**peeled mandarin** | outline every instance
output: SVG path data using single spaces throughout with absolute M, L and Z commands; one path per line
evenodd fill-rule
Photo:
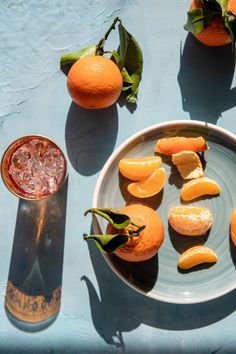
M 209 178 L 205 177 L 201 177 L 190 181 L 188 182 L 182 187 L 180 195 L 183 200 L 186 201 L 190 201 L 196 198 L 206 195 L 216 195 L 220 193 L 221 189 L 219 185 L 213 180 Z
M 199 157 L 196 152 L 190 151 L 183 151 L 172 155 L 172 161 L 177 168 L 180 174 L 183 179 L 191 179 L 198 178 L 204 176 L 204 174 L 201 162 Z
M 215 252 L 211 249 L 207 247 L 200 245 L 199 246 L 195 246 L 188 249 L 180 255 L 178 262 L 178 267 L 185 270 L 196 266 L 200 264 L 207 263 L 213 263 L 217 262 L 218 258 Z
M 236 246 L 236 208 L 232 213 L 231 217 L 231 221 L 230 230 L 231 239 L 234 245 Z
M 134 196 L 138 198 L 147 198 L 155 195 L 159 193 L 163 188 L 165 183 L 166 177 L 166 173 L 165 169 L 161 167 L 155 170 L 154 171 L 147 179 L 143 181 L 130 183 L 127 188 L 129 193 Z
M 207 150 L 208 148 L 206 144 L 205 139 L 202 137 L 190 138 L 179 136 L 174 136 L 176 137 L 164 138 L 158 140 L 154 150 L 156 152 L 167 155 L 171 155 L 185 150 L 190 151 L 199 152 Z
M 172 208 L 169 212 L 169 222 L 172 228 L 177 232 L 182 235 L 191 236 L 200 236 L 205 234 L 211 228 L 213 221 L 213 217 L 210 210 L 207 208 L 202 207 L 182 206 Z
M 121 159 L 119 163 L 119 170 L 122 175 L 127 178 L 134 181 L 140 181 L 145 179 L 151 175 L 153 171 L 161 166 L 162 162 L 162 161 L 161 157 L 157 156 L 150 156 L 142 158 L 137 158 Z

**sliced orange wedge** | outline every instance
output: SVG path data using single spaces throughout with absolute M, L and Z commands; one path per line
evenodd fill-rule
M 127 188 L 129 193 L 134 196 L 140 198 L 145 198 L 150 197 L 160 192 L 163 188 L 165 183 L 166 177 L 166 173 L 165 169 L 161 167 L 161 168 L 156 169 L 147 179 L 143 181 L 130 183 Z
M 199 236 L 203 235 L 211 228 L 213 220 L 213 216 L 208 208 L 199 207 L 185 206 L 173 207 L 169 212 L 169 222 L 173 229 L 177 232 L 182 235 L 191 236 Z
M 213 263 L 217 262 L 218 258 L 215 252 L 211 249 L 207 247 L 200 245 L 199 246 L 195 246 L 188 249 L 180 255 L 178 262 L 178 267 L 185 270 L 185 269 L 189 269 L 200 264 L 207 263 Z
M 190 181 L 187 183 L 182 187 L 180 197 L 185 201 L 190 201 L 196 198 L 206 195 L 216 195 L 220 193 L 221 189 L 219 185 L 213 180 L 209 178 L 205 177 L 201 177 Z
M 231 217 L 231 221 L 230 230 L 231 239 L 234 245 L 236 246 L 236 208 L 232 213 Z
M 207 150 L 208 148 L 206 144 L 205 139 L 202 137 L 190 138 L 179 136 L 174 136 L 176 137 L 164 138 L 158 140 L 154 151 L 163 154 L 167 155 L 171 155 L 185 150 L 190 151 L 199 152 Z
M 199 157 L 196 152 L 190 151 L 183 151 L 172 155 L 172 161 L 176 166 L 180 174 L 183 179 L 191 179 L 198 178 L 204 176 L 204 174 L 201 162 Z
M 121 159 L 119 163 L 119 170 L 122 175 L 127 178 L 134 181 L 139 181 L 143 180 L 147 178 L 152 174 L 154 170 L 160 167 L 162 163 L 162 161 L 161 157 L 157 156 L 149 156 L 147 157 L 141 158 L 137 158 Z

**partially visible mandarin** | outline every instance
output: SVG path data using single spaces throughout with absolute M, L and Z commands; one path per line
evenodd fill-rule
M 213 221 L 213 217 L 211 211 L 207 208 L 202 207 L 184 206 L 178 206 L 170 209 L 168 219 L 171 226 L 175 231 L 182 235 L 191 236 L 200 236 L 205 234 L 211 228 Z
M 234 245 L 236 246 L 236 208 L 232 213 L 231 217 L 231 221 L 230 230 L 231 239 Z
M 158 140 L 155 147 L 154 151 L 165 155 L 171 155 L 186 150 L 190 151 L 199 152 L 206 151 L 208 148 L 205 140 L 202 136 L 193 138 L 189 137 L 177 136 L 174 137 L 164 138 Z
M 220 46 L 228 44 L 231 42 L 231 38 L 229 33 L 226 29 L 224 25 L 223 17 L 220 15 L 215 15 L 212 19 L 209 25 L 203 29 L 200 33 L 194 35 L 202 44 L 209 46 Z M 200 0 L 192 0 L 190 7 L 190 11 L 191 9 L 200 8 L 204 8 L 205 4 Z M 228 7 L 235 8 L 232 4 L 229 7 Z
M 166 177 L 166 173 L 165 169 L 161 167 L 153 171 L 153 172 L 147 179 L 143 181 L 130 183 L 127 188 L 129 193 L 134 196 L 138 198 L 146 198 L 151 197 L 159 193 L 163 188 L 165 183 Z
M 127 206 L 119 211 L 129 216 L 132 223 L 138 226 L 142 226 L 145 225 L 145 227 L 141 232 L 139 236 L 135 236 L 131 237 L 127 243 L 123 246 L 119 248 L 115 251 L 115 254 L 122 259 L 127 261 L 134 262 L 144 261 L 149 259 L 156 255 L 162 244 L 164 239 L 164 227 L 161 219 L 158 213 L 151 208 L 147 206 L 140 204 L 132 204 Z M 118 230 L 109 224 L 108 224 L 106 232 L 108 234 L 122 233 L 126 233 L 127 229 L 134 228 L 135 226 L 131 224 L 122 230 Z
M 131 180 L 135 181 L 139 181 L 143 180 L 147 178 L 152 174 L 154 170 L 160 167 L 162 163 L 162 161 L 161 157 L 157 156 L 146 156 L 148 157 L 140 158 L 125 158 L 120 160 L 119 162 L 119 166 L 118 167 L 121 174 L 125 177 Z
M 96 109 L 107 108 L 116 102 L 120 96 L 123 84 L 123 80 L 118 66 L 111 60 L 103 56 L 95 55 L 89 55 L 91 56 L 86 56 L 78 60 L 72 65 L 67 78 L 67 84 L 68 90 L 74 102 L 83 108 Z
M 215 252 L 211 249 L 202 245 L 198 245 L 200 246 L 195 246 L 188 249 L 180 255 L 178 262 L 178 267 L 184 270 L 186 270 L 201 264 L 208 263 L 216 263 L 218 259 L 218 258 Z
M 221 189 L 218 183 L 211 179 L 207 177 L 201 177 L 190 181 L 187 183 L 182 187 L 180 195 L 182 200 L 186 201 L 190 201 L 199 197 L 201 197 L 207 195 L 218 195 L 221 191 Z
M 173 154 L 172 157 L 172 161 L 177 168 L 180 174 L 183 179 L 192 179 L 202 177 L 204 176 L 204 173 L 200 158 L 199 157 L 197 153 L 192 151 L 181 151 L 181 152 Z

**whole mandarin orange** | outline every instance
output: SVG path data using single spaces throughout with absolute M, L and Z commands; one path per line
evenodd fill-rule
M 132 223 L 133 223 L 139 227 L 145 225 L 145 228 L 141 231 L 139 236 L 134 236 L 130 238 L 126 244 L 116 250 L 115 254 L 122 259 L 127 261 L 134 262 L 144 261 L 149 259 L 153 257 L 158 251 L 163 243 L 164 237 L 164 227 L 161 219 L 159 215 L 156 211 L 149 207 L 141 204 L 132 204 L 127 206 L 119 211 L 129 216 Z M 128 229 L 132 229 L 136 230 L 138 228 L 131 224 L 122 230 L 118 230 L 109 224 L 107 227 L 107 234 L 126 233 Z
M 96 109 L 107 108 L 116 102 L 121 93 L 123 82 L 120 71 L 116 64 L 111 60 L 103 56 L 90 55 L 92 56 L 87 56 L 80 59 L 73 64 L 68 74 L 67 83 L 68 90 L 74 102 L 83 108 Z
M 229 33 L 225 28 L 223 19 L 221 15 L 215 15 L 209 25 L 205 28 L 199 33 L 194 36 L 202 43 L 208 46 L 220 46 L 228 44 L 231 42 L 231 38 Z M 201 0 L 192 0 L 190 7 L 190 10 L 197 8 L 204 8 L 204 5 L 205 6 Z M 232 4 L 231 7 L 233 7 Z

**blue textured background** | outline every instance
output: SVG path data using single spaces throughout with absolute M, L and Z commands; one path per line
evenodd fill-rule
M 16 138 L 29 133 L 43 134 L 58 142 L 69 159 L 69 170 L 66 206 L 65 238 L 63 254 L 61 309 L 55 321 L 44 330 L 31 333 L 26 328 L 20 329 L 7 317 L 4 307 L 5 293 L 14 241 L 16 235 L 22 204 L 6 190 L 5 186 L 0 181 L 0 231 L 0 352 L 5 353 L 144 353 L 221 353 L 234 353 L 236 349 L 235 328 L 235 291 L 219 299 L 199 305 L 176 305 L 158 302 L 147 298 L 131 289 L 112 273 L 97 250 L 83 242 L 82 233 L 90 231 L 91 217 L 83 217 L 83 212 L 91 206 L 94 187 L 100 170 L 112 151 L 133 133 L 152 124 L 168 120 L 187 119 L 197 119 L 214 123 L 235 133 L 236 100 L 234 68 L 236 59 L 229 46 L 221 48 L 207 48 L 197 42 L 183 30 L 189 1 L 137 0 L 38 1 L 30 0 L 3 0 L 0 4 L 0 154 Z M 73 105 L 66 89 L 66 77 L 59 69 L 59 58 L 64 53 L 80 49 L 99 40 L 103 35 L 115 16 L 120 16 L 124 25 L 137 39 L 143 51 L 144 67 L 137 108 L 133 111 L 121 101 L 109 109 L 100 111 L 86 111 Z M 107 50 L 117 48 L 117 32 L 112 32 L 106 46 Z

